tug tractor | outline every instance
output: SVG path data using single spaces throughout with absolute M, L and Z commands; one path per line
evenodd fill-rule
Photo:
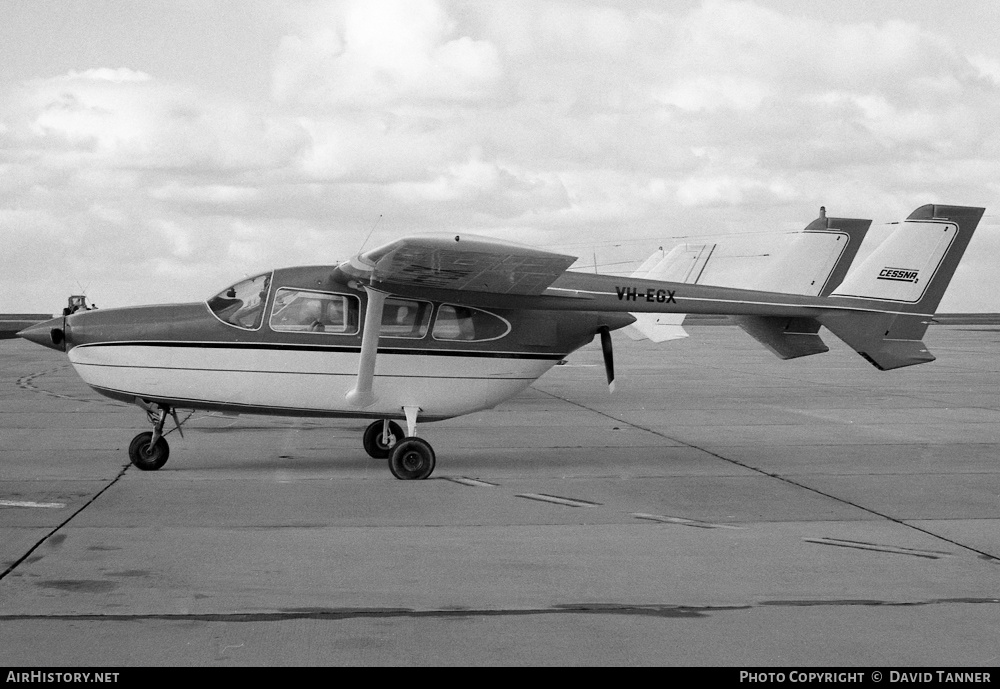
M 87 304 L 85 295 L 73 295 L 68 298 L 68 305 L 63 310 L 63 316 L 67 316 L 77 312 L 78 311 L 89 311 L 92 307 L 88 306 Z

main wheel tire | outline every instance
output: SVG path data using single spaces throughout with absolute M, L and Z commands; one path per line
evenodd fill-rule
M 428 478 L 434 470 L 436 461 L 435 454 L 430 445 L 420 438 L 410 437 L 402 440 L 394 447 L 389 458 L 389 469 L 397 479 L 406 480 L 419 480 Z
M 154 445 L 151 446 L 152 432 L 143 432 L 135 436 L 130 444 L 128 453 L 131 463 L 141 470 L 146 471 L 158 470 L 165 464 L 169 456 L 169 447 L 167 441 L 161 436 Z
M 379 459 L 385 459 L 389 457 L 393 448 L 400 440 L 404 438 L 404 434 L 400 426 L 396 423 L 392 421 L 389 422 L 389 432 L 390 436 L 388 445 L 384 444 L 382 440 L 383 421 L 379 420 L 374 422 L 366 428 L 363 437 L 363 445 L 365 450 L 372 458 Z

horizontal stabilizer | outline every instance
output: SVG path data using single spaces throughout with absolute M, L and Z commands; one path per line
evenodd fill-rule
M 734 316 L 732 318 L 741 328 L 783 360 L 824 353 L 830 350 L 818 335 L 820 323 L 811 318 L 798 317 Z

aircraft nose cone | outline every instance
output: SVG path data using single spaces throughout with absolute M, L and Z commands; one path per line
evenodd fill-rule
M 17 336 L 28 340 L 40 345 L 61 351 L 65 351 L 65 332 L 63 322 L 63 318 L 55 318 L 48 321 L 41 322 L 18 332 Z

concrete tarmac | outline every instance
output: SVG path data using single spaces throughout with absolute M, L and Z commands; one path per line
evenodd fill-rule
M 828 335 L 829 354 L 782 362 L 734 327 L 693 326 L 689 339 L 657 345 L 615 337 L 618 390 L 609 396 L 598 346 L 587 347 L 497 409 L 418 428 L 437 451 L 438 467 L 429 481 L 398 482 L 360 447 L 364 423 L 198 414 L 169 439 L 172 457 L 159 472 L 141 472 L 128 464 L 126 449 L 133 435 L 148 428 L 142 411 L 100 398 L 80 381 L 63 355 L 20 340 L 0 342 L 0 666 L 549 665 L 991 667 L 1000 661 L 1000 327 L 932 326 L 926 339 L 936 363 L 882 373 Z

